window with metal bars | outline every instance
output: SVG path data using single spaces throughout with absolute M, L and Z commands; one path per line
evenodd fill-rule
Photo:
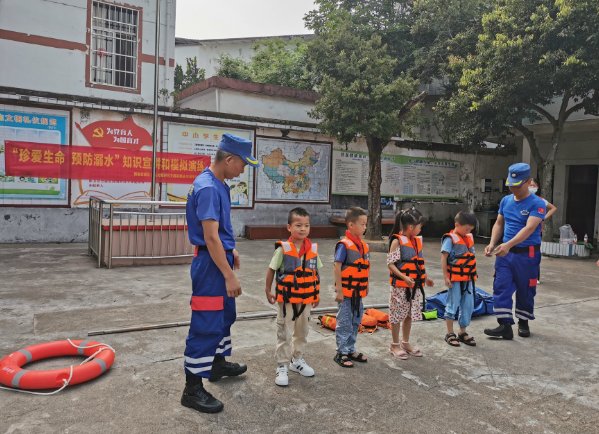
M 138 11 L 133 9 L 123 7 L 98 1 L 92 1 L 92 38 L 90 70 L 91 82 L 134 89 L 137 88 L 138 36 Z

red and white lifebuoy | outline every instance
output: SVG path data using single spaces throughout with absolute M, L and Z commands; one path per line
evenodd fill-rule
M 93 341 L 79 340 L 65 340 L 34 345 L 26 347 L 0 359 L 0 384 L 11 388 L 32 390 L 49 389 L 59 388 L 82 383 L 98 377 L 110 369 L 114 361 L 115 356 L 114 349 L 108 345 Z M 83 356 L 90 359 L 81 364 L 53 370 L 27 370 L 21 368 L 28 363 L 50 358 L 65 356 Z

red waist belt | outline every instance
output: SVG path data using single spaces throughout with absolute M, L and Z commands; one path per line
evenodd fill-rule
M 194 311 L 217 311 L 224 310 L 224 296 L 191 296 L 191 309 Z
M 540 251 L 540 246 L 538 245 L 533 245 L 535 246 L 521 247 L 515 247 L 509 250 L 512 253 L 518 254 L 527 253 L 531 258 L 534 257 L 536 252 Z

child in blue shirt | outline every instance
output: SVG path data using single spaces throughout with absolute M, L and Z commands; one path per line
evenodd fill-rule
M 467 333 L 466 328 L 470 323 L 474 307 L 476 271 L 476 261 L 472 231 L 477 227 L 477 220 L 474 214 L 461 211 L 455 216 L 455 225 L 453 230 L 443 236 L 441 251 L 441 265 L 445 283 L 448 288 L 448 295 L 445 316 L 447 331 L 444 339 L 450 346 L 459 347 L 461 342 L 470 346 L 476 346 L 474 338 Z M 460 329 L 457 336 L 454 331 L 453 322 L 458 319 Z

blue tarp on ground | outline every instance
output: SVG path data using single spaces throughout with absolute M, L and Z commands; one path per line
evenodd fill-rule
M 475 299 L 473 317 L 493 314 L 493 296 L 480 288 L 476 287 Z M 426 298 L 426 310 L 431 310 L 436 309 L 438 318 L 443 318 L 447 301 L 447 295 L 448 291 L 445 290 Z

